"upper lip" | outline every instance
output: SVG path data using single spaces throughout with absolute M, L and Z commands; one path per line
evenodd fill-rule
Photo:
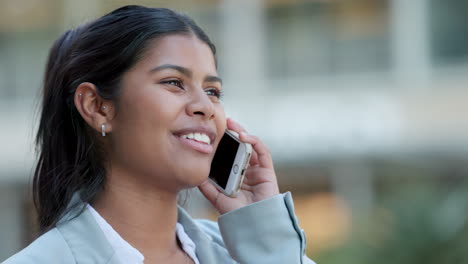
M 196 126 L 194 127 L 189 127 L 178 130 L 174 132 L 174 135 L 178 136 L 178 137 L 189 134 L 190 133 L 202 133 L 207 135 L 210 139 L 212 145 L 217 137 L 216 131 L 208 127 L 202 126 Z

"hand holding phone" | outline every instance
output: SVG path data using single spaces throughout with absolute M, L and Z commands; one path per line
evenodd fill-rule
M 271 156 L 269 150 L 265 145 L 258 137 L 247 134 L 244 128 L 231 119 L 227 119 L 227 129 L 236 132 L 239 136 L 238 141 L 252 145 L 252 152 L 249 163 L 244 172 L 244 181 L 238 185 L 241 188 L 235 197 L 227 195 L 220 188 L 219 184 L 214 184 L 211 178 L 200 185 L 199 188 L 202 193 L 213 205 L 217 209 L 219 213 L 223 214 L 235 210 L 252 203 L 264 200 L 279 194 L 279 190 Z M 228 179 L 226 186 L 229 181 Z

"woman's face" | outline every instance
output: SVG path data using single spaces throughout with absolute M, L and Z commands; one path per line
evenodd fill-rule
M 226 121 L 223 107 L 219 100 L 221 89 L 221 80 L 217 77 L 214 56 L 208 45 L 192 35 L 168 35 L 153 42 L 140 61 L 124 75 L 121 84 L 122 92 L 115 117 L 112 121 L 111 146 L 111 161 L 113 172 L 121 172 L 132 177 L 139 177 L 137 180 L 145 184 L 154 184 L 165 189 L 177 191 L 184 188 L 197 186 L 207 178 L 215 150 L 226 128 Z

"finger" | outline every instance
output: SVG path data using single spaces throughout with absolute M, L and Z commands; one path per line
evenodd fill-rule
M 267 175 L 263 172 L 265 169 L 266 168 L 258 167 L 253 167 L 255 168 L 251 168 L 245 172 L 245 176 L 243 182 L 243 184 L 250 185 L 248 186 L 253 186 L 263 182 L 270 181 L 270 177 L 266 176 L 264 175 Z
M 257 154 L 258 164 L 262 167 L 269 168 L 273 169 L 273 164 L 271 156 L 269 151 L 265 144 L 257 137 L 252 135 L 250 135 L 244 132 L 240 133 L 241 140 L 252 145 L 253 149 L 256 153 Z
M 218 198 L 221 193 L 220 192 L 209 180 L 207 180 L 200 185 L 198 187 L 201 193 L 214 205 L 216 205 L 217 201 Z
M 249 164 L 250 166 L 254 166 L 258 164 L 259 163 L 258 159 L 258 155 L 256 151 L 254 150 L 253 149 L 251 156 L 251 158 Z
M 248 191 L 248 192 L 252 192 L 253 188 L 249 185 L 245 183 L 244 182 L 241 186 L 241 190 Z
M 246 185 L 249 186 L 255 185 L 257 183 L 255 178 L 254 180 L 252 176 L 250 173 L 246 172 L 245 177 L 244 177 L 242 186 Z
M 227 121 L 227 125 L 228 129 L 234 131 L 238 133 L 238 134 L 242 132 L 246 132 L 245 128 L 244 128 L 238 123 L 233 120 L 234 119 L 228 118 Z

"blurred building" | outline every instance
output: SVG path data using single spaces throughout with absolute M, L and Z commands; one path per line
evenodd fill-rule
M 468 86 L 468 0 L 462 0 L 288 0 L 237 0 L 170 1 L 142 1 L 2 0 L 0 8 L 0 261 L 23 247 L 30 239 L 30 203 L 29 184 L 34 161 L 33 139 L 37 122 L 37 107 L 43 71 L 48 50 L 52 43 L 64 30 L 128 3 L 174 8 L 190 15 L 211 37 L 219 51 L 219 71 L 224 81 L 226 113 L 241 122 L 248 130 L 264 139 L 272 151 L 282 190 L 295 190 L 301 201 L 310 201 L 298 206 L 305 230 L 320 230 L 329 219 L 317 222 L 323 215 L 343 219 L 351 215 L 366 215 L 374 202 L 381 177 L 392 177 L 392 173 L 383 173 L 380 165 L 403 167 L 423 167 L 435 173 L 465 166 L 468 150 L 468 117 Z M 307 195 L 321 192 L 336 194 L 331 199 L 321 195 L 318 204 L 331 204 L 337 199 L 346 203 L 337 207 L 316 205 Z M 350 224 L 338 221 L 335 226 L 343 235 Z M 307 204 L 314 204 L 313 210 L 324 209 L 309 215 Z M 329 227 L 331 240 L 341 237 Z M 326 233 L 319 238 L 328 239 Z

